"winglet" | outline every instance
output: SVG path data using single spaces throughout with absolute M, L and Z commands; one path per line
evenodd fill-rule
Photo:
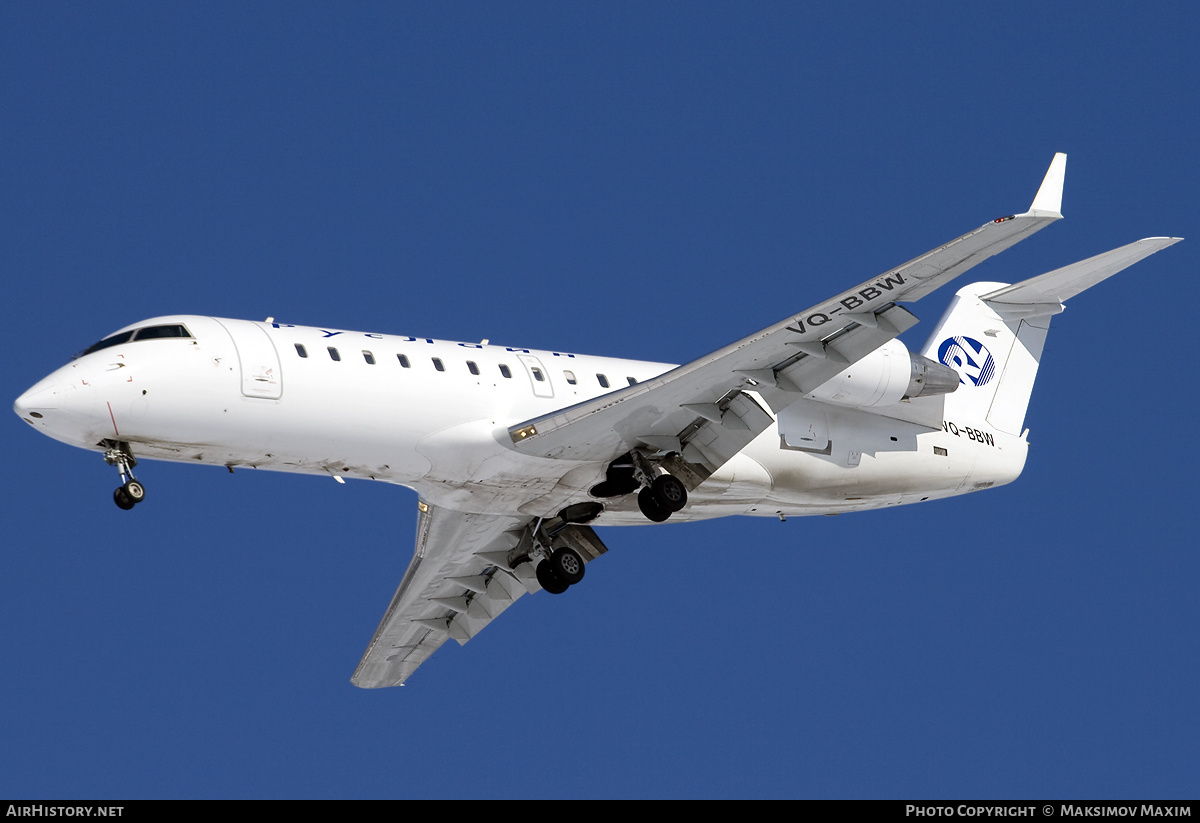
M 1061 152 L 1056 153 L 1033 202 L 1030 208 L 1030 212 L 1046 212 L 1061 215 L 1061 205 L 1065 176 L 1065 167 L 1067 155 Z

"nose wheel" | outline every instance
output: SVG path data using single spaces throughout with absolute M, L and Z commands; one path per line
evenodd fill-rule
M 145 490 L 143 485 L 137 480 L 131 480 L 119 487 L 114 492 L 114 501 L 118 507 L 125 510 L 132 509 L 135 505 L 143 500 L 145 496 Z
M 121 443 L 114 443 L 104 452 L 104 460 L 118 469 L 122 483 L 113 493 L 114 501 L 118 507 L 124 510 L 131 509 L 145 498 L 145 488 L 139 481 L 134 478 L 132 471 L 137 462 L 127 444 Z

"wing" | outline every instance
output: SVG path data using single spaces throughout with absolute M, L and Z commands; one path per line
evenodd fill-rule
M 507 553 L 518 544 L 532 518 L 466 514 L 421 503 L 414 557 L 351 680 L 357 687 L 372 688 L 399 685 L 450 637 L 463 644 L 526 592 L 539 589 L 535 579 L 527 583 L 508 569 Z
M 773 422 L 754 394 L 778 412 L 911 327 L 918 319 L 896 303 L 917 300 L 960 274 L 1061 218 L 1060 210 L 1066 155 L 1056 154 L 1029 211 L 997 219 L 858 286 L 713 353 L 647 381 L 513 426 L 509 431 L 512 449 L 539 456 L 586 461 L 609 461 L 637 447 L 680 454 L 691 463 L 715 471 Z

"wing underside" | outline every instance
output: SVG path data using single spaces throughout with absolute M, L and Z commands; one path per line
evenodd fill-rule
M 372 688 L 399 685 L 449 638 L 465 643 L 524 593 L 539 589 L 535 580 L 527 583 L 507 568 L 507 553 L 518 544 L 531 518 L 476 515 L 435 508 L 422 502 L 414 557 L 351 680 L 357 687 Z

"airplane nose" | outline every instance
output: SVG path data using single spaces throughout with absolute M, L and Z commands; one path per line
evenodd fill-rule
M 104 420 L 98 417 L 91 370 L 76 363 L 72 363 L 44 378 L 16 399 L 13 406 L 14 412 L 23 420 L 50 437 L 70 443 L 85 443 L 89 445 L 95 442 L 94 432 L 101 428 Z
M 16 414 L 27 422 L 36 425 L 35 420 L 43 419 L 46 412 L 53 411 L 59 407 L 62 397 L 61 387 L 57 380 L 51 376 L 40 381 L 15 400 L 13 408 Z

